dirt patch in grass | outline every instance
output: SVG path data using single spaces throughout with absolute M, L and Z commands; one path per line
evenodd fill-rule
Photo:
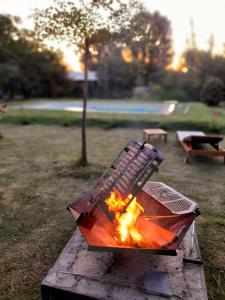
M 66 206 L 81 194 L 88 191 L 96 182 L 123 146 L 130 140 L 142 140 L 142 130 L 133 128 L 117 128 L 109 130 L 91 128 L 87 130 L 89 164 L 87 168 L 80 167 L 75 163 L 80 155 L 80 128 L 36 125 L 21 126 L 9 125 L 1 125 L 1 131 L 5 137 L 0 140 L 1 153 L 0 166 L 0 254 L 1 275 L 0 290 L 0 299 L 40 299 L 40 283 L 70 237 L 75 227 L 72 218 L 66 210 Z M 225 243 L 224 239 L 225 225 L 225 179 L 224 175 L 225 169 L 221 159 L 191 159 L 191 165 L 184 164 L 184 153 L 175 139 L 175 134 L 170 131 L 167 144 L 157 138 L 152 140 L 153 144 L 164 152 L 166 157 L 160 168 L 160 172 L 153 177 L 154 180 L 162 181 L 199 203 L 202 214 L 198 220 L 198 232 L 200 245 L 205 266 L 208 291 L 210 299 L 224 299 Z

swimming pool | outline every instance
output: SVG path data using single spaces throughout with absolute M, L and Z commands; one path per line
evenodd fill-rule
M 127 101 L 127 102 L 123 101 L 119 101 L 115 100 L 116 101 L 109 101 L 105 102 L 101 101 L 89 101 L 87 105 L 87 111 L 91 112 L 114 113 L 138 113 L 159 114 L 167 114 L 172 111 L 168 111 L 168 104 L 160 103 L 135 103 Z M 57 101 L 34 101 L 34 102 L 22 105 L 22 108 L 27 109 L 32 109 L 55 110 L 72 111 L 77 112 L 82 111 L 83 104 L 82 101 L 61 101 L 63 102 Z

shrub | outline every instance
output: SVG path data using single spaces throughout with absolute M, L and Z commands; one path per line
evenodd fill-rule
M 162 89 L 160 93 L 159 94 L 159 98 L 162 100 L 172 100 L 185 101 L 189 101 L 190 99 L 188 95 L 185 90 L 183 90 L 176 88 L 178 89 Z
M 220 78 L 211 76 L 207 78 L 202 88 L 200 96 L 202 102 L 206 103 L 209 106 L 218 106 L 219 103 L 225 100 L 225 87 L 223 83 Z

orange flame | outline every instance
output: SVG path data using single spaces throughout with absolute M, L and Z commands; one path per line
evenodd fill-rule
M 114 223 L 114 236 L 117 241 L 124 244 L 129 245 L 140 244 L 142 240 L 142 236 L 138 230 L 136 226 L 136 222 L 139 215 L 144 212 L 143 208 L 137 201 L 136 196 L 130 203 L 125 212 L 123 211 L 133 196 L 130 193 L 124 201 L 121 196 L 116 194 L 115 192 L 111 192 L 110 196 L 106 200 L 105 202 L 110 212 L 113 212 L 115 216 Z

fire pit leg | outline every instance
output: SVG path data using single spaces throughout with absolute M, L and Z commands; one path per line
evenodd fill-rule
M 185 157 L 185 163 L 188 164 L 190 163 L 189 159 L 189 155 L 187 154 Z

